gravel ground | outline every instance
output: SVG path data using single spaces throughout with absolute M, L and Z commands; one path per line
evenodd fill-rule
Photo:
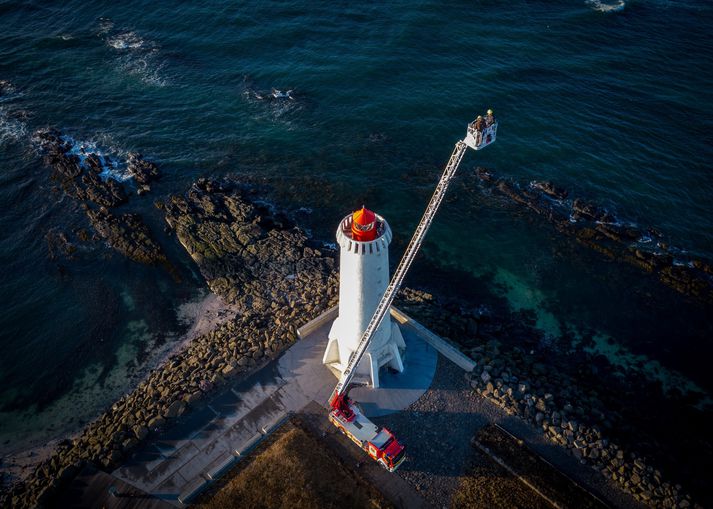
M 407 459 L 396 472 L 410 483 L 435 507 L 448 507 L 451 497 L 457 489 L 469 459 L 473 453 L 469 440 L 478 430 L 497 416 L 484 413 L 478 397 L 473 397 L 473 392 L 464 377 L 465 372 L 439 355 L 436 373 L 430 389 L 418 400 L 407 409 L 401 412 L 372 420 L 387 427 L 407 446 Z
M 438 508 L 451 507 L 453 496 L 459 489 L 463 476 L 476 465 L 491 471 L 495 480 L 500 474 L 493 462 L 472 447 L 470 441 L 477 431 L 490 422 L 495 422 L 524 441 L 531 449 L 568 476 L 613 507 L 643 507 L 632 498 L 607 481 L 600 473 L 580 463 L 564 449 L 548 441 L 541 432 L 519 418 L 509 415 L 503 410 L 474 392 L 461 369 L 439 355 L 437 370 L 430 389 L 418 400 L 407 409 L 395 414 L 373 419 L 377 423 L 390 429 L 407 447 L 407 458 L 396 473 L 415 487 L 429 503 Z M 507 487 L 503 485 L 503 502 Z

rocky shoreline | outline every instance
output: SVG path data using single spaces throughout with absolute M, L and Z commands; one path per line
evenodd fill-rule
M 674 485 L 664 480 L 660 471 L 656 470 L 641 457 L 610 441 L 599 426 L 591 424 L 593 412 L 588 414 L 568 401 L 555 397 L 539 379 L 530 377 L 528 372 L 524 374 L 517 362 L 517 356 L 526 359 L 521 350 L 513 350 L 511 356 L 515 361 L 500 368 L 493 360 L 500 357 L 499 343 L 493 341 L 471 350 L 471 355 L 483 368 L 470 377 L 471 385 L 477 392 L 508 412 L 528 421 L 541 429 L 552 442 L 565 447 L 579 460 L 592 466 L 633 495 L 635 499 L 657 507 L 688 507 L 691 503 L 691 496 L 683 493 L 681 485 Z M 537 368 L 528 370 L 537 374 Z M 598 410 L 601 417 L 606 414 Z
M 169 357 L 185 348 L 195 338 L 213 330 L 226 321 L 234 319 L 237 311 L 225 303 L 214 294 L 207 292 L 198 298 L 179 305 L 176 312 L 179 323 L 189 328 L 178 340 L 161 345 L 151 353 L 154 358 L 148 364 L 143 364 L 132 374 L 137 382 L 142 380 L 149 374 L 152 369 L 162 366 Z M 81 436 L 82 428 L 65 430 L 48 441 L 40 439 L 31 442 L 23 447 L 4 451 L 0 465 L 0 472 L 5 475 L 0 477 L 0 493 L 8 486 L 12 485 L 24 479 L 42 462 L 51 457 L 60 442 L 66 439 L 72 440 Z
M 510 414 L 519 417 L 541 431 L 550 442 L 565 448 L 583 464 L 589 465 L 639 501 L 651 507 L 673 508 L 678 507 L 700 507 L 680 484 L 669 481 L 670 477 L 654 467 L 657 463 L 637 452 L 644 440 L 656 440 L 627 423 L 632 417 L 612 410 L 604 387 L 594 385 L 598 390 L 589 389 L 584 371 L 597 364 L 590 356 L 576 360 L 568 373 L 563 362 L 549 351 L 537 351 L 536 335 L 521 324 L 521 320 L 498 316 L 486 308 L 469 309 L 465 303 L 441 302 L 430 294 L 407 289 L 402 292 L 398 305 L 401 309 L 421 319 L 428 327 L 461 346 L 462 350 L 477 362 L 476 370 L 465 375 L 472 387 L 474 397 L 486 398 Z M 670 471 L 680 480 L 693 481 L 688 475 L 696 475 L 698 487 L 705 489 L 706 480 L 697 466 L 689 465 L 689 471 Z M 627 426 L 641 436 L 641 441 L 622 442 L 624 435 L 618 435 L 616 431 Z M 593 375 L 609 379 L 610 373 L 593 369 Z M 650 386 L 646 396 L 657 399 Z M 529 341 L 519 338 L 522 333 L 528 334 Z M 612 387 L 611 392 L 618 392 L 621 387 Z M 691 461 L 683 453 L 682 461 Z
M 120 465 L 149 434 L 165 427 L 229 379 L 246 376 L 296 341 L 296 328 L 337 303 L 336 253 L 313 241 L 285 215 L 260 204 L 255 191 L 232 182 L 200 179 L 184 194 L 174 195 L 155 205 L 164 212 L 167 225 L 197 265 L 212 292 L 236 310 L 236 315 L 209 332 L 199 335 L 146 378 L 135 390 L 120 399 L 72 440 L 61 441 L 53 454 L 33 471 L 25 481 L 0 497 L 1 506 L 22 507 L 45 506 L 87 463 L 108 470 Z M 577 378 L 525 350 L 537 338 L 531 329 L 521 324 L 521 316 L 498 317 L 486 308 L 470 308 L 456 302 L 441 302 L 425 292 L 404 289 L 399 297 L 398 306 L 418 317 L 434 331 L 454 341 L 478 362 L 478 370 L 469 376 L 475 397 L 484 397 L 543 430 L 552 442 L 568 449 L 583 462 L 587 462 L 639 500 L 652 507 L 688 507 L 693 503 L 682 487 L 665 480 L 666 475 L 650 466 L 641 454 L 635 454 L 611 437 L 625 418 L 611 411 L 601 396 L 579 387 Z M 107 220 L 101 208 L 90 206 L 91 213 L 98 216 L 97 232 Z M 137 262 L 146 252 L 138 248 Z
M 38 465 L 25 481 L 17 485 L 0 499 L 3 506 L 22 508 L 48 505 L 57 491 L 67 484 L 88 463 L 106 469 L 117 467 L 150 432 L 164 427 L 225 381 L 256 369 L 296 340 L 296 328 L 336 303 L 337 281 L 334 271 L 334 252 L 326 256 L 312 245 L 307 236 L 295 226 L 244 199 L 239 188 L 201 180 L 184 196 L 172 196 L 165 205 L 167 221 L 206 277 L 212 290 L 237 310 L 236 316 L 209 332 L 196 337 L 182 351 L 171 356 L 162 367 L 153 371 L 133 392 L 124 396 L 73 440 L 63 440 L 49 458 Z M 237 290 L 227 281 L 244 282 L 244 289 Z
M 232 183 L 199 179 L 184 196 L 173 196 L 157 207 L 164 209 L 166 221 L 188 253 L 198 266 L 210 289 L 226 301 L 257 317 L 265 313 L 275 316 L 277 327 L 287 333 L 287 321 L 298 317 L 305 311 L 311 314 L 318 313 L 335 303 L 338 290 L 338 281 L 335 271 L 335 253 L 312 241 L 282 213 L 274 213 L 268 208 L 245 199 L 245 195 L 255 193 Z M 296 330 L 293 325 L 289 332 L 293 334 Z
M 77 144 L 59 131 L 54 129 L 44 129 L 36 132 L 33 138 L 44 154 L 44 163 L 53 170 L 53 178 L 65 194 L 79 202 L 95 232 L 119 253 L 138 263 L 161 265 L 175 275 L 174 271 L 165 254 L 140 215 L 128 213 L 114 213 L 112 210 L 128 202 L 129 198 L 125 187 L 115 179 L 103 175 L 107 168 L 114 168 L 118 162 Z M 158 168 L 154 163 L 147 161 L 138 153 L 130 153 L 126 162 L 127 172 L 134 177 L 139 186 L 137 194 L 142 195 L 150 190 L 148 183 L 159 176 Z M 65 232 L 56 232 L 47 240 L 51 255 L 56 252 L 72 255 L 73 246 Z M 86 232 L 77 236 L 80 241 L 88 239 Z
M 713 266 L 706 261 L 685 255 L 682 250 L 669 245 L 661 233 L 652 228 L 642 228 L 618 219 L 614 214 L 599 205 L 580 198 L 572 198 L 569 191 L 551 182 L 545 181 L 533 181 L 525 187 L 509 179 L 499 177 L 486 168 L 477 168 L 476 175 L 483 185 L 498 192 L 515 204 L 526 208 L 553 225 L 558 232 L 573 237 L 581 244 L 600 253 L 610 259 L 629 264 L 655 276 L 660 282 L 678 292 L 706 305 L 713 305 Z

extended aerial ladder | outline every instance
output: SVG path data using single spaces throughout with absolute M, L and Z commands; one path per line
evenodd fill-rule
M 348 432 L 348 423 L 356 419 L 367 422 L 377 428 L 364 418 L 348 397 L 349 385 L 353 378 L 356 369 L 370 343 L 372 337 L 379 327 L 388 312 L 399 289 L 421 246 L 437 212 L 439 207 L 468 147 L 480 150 L 493 143 L 496 138 L 498 123 L 491 115 L 490 123 L 485 120 L 469 124 L 465 138 L 457 142 L 443 173 L 423 215 L 390 282 L 360 340 L 329 399 L 329 403 L 331 407 L 330 420 L 362 447 L 376 460 L 392 472 L 403 459 L 403 447 L 397 448 L 393 447 L 394 437 L 388 431 L 384 430 L 391 439 L 387 441 L 393 454 L 379 454 L 380 450 L 374 450 L 373 455 L 370 449 L 374 444 L 365 444 L 357 437 Z M 361 422 L 357 428 L 362 429 L 365 422 Z M 393 461 L 397 453 L 399 457 L 397 462 Z

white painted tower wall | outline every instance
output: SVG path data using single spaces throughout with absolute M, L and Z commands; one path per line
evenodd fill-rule
M 341 374 L 345 368 L 350 356 L 357 348 L 359 341 L 388 285 L 390 277 L 389 270 L 388 247 L 392 237 L 391 229 L 385 219 L 377 214 L 376 221 L 379 235 L 375 240 L 366 242 L 356 241 L 351 238 L 352 214 L 343 219 L 337 231 L 337 241 L 340 248 L 340 270 L 339 315 L 331 327 L 328 344 L 322 362 Z M 374 336 L 364 356 L 357 367 L 354 382 L 365 383 L 375 388 L 379 388 L 379 368 L 388 366 L 400 372 L 403 370 L 402 356 L 405 350 L 405 343 L 397 323 L 387 314 Z

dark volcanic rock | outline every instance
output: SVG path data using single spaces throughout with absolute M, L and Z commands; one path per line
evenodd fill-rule
M 232 304 L 259 311 L 269 308 L 293 307 L 297 304 L 303 304 L 323 310 L 336 299 L 337 285 L 334 257 L 324 255 L 321 250 L 312 247 L 305 233 L 282 218 L 274 217 L 268 210 L 257 207 L 245 199 L 237 186 L 202 179 L 184 196 L 172 196 L 165 205 L 166 221 L 175 232 L 179 240 L 199 267 L 211 290 Z
M 91 172 L 85 172 L 81 179 L 82 184 L 85 186 L 86 198 L 96 204 L 105 207 L 115 207 L 127 201 L 127 198 L 123 188 L 119 183 L 111 179 L 104 181 L 95 173 Z
M 103 157 L 94 153 L 85 154 L 85 158 L 83 164 L 77 155 L 68 153 L 72 147 L 71 143 L 62 140 L 61 134 L 58 130 L 49 129 L 36 132 L 34 138 L 45 152 L 45 163 L 53 167 L 59 177 L 63 189 L 70 196 L 81 201 L 90 201 L 98 205 L 106 207 L 114 207 L 127 201 L 123 186 L 114 180 L 110 179 L 103 180 L 100 176 L 104 166 L 111 163 Z
M 578 198 L 573 201 L 572 205 L 572 209 L 575 217 L 594 221 L 598 219 L 603 213 L 600 209 L 593 204 L 586 202 L 579 198 Z
M 159 172 L 158 168 L 154 163 L 145 160 L 141 154 L 137 153 L 129 153 L 127 161 L 127 168 L 130 173 L 138 184 L 145 185 L 159 176 Z
M 568 195 L 568 191 L 548 181 L 533 181 L 531 184 L 532 187 L 555 199 L 565 199 Z
M 79 176 L 82 172 L 79 159 L 76 155 L 70 155 L 59 152 L 51 154 L 49 159 L 59 174 L 71 179 Z
M 73 147 L 71 142 L 63 140 L 61 132 L 54 129 L 46 129 L 35 132 L 34 139 L 45 153 L 45 162 L 53 168 L 62 188 L 67 195 L 82 202 L 91 223 L 98 234 L 108 241 L 109 245 L 132 260 L 142 263 L 153 264 L 162 263 L 171 271 L 173 271 L 160 247 L 153 239 L 141 217 L 135 214 L 115 215 L 108 210 L 127 202 L 127 196 L 123 186 L 115 180 L 101 178 L 104 168 L 113 164 L 107 157 L 96 153 L 83 153 L 83 163 L 77 155 L 69 153 Z M 142 185 L 140 189 L 148 188 L 145 183 L 158 175 L 158 170 L 154 164 L 143 159 L 140 154 L 130 154 L 128 162 L 129 170 Z M 59 237 L 48 237 L 52 257 L 57 250 Z M 92 208 L 93 203 L 101 208 Z
M 133 214 L 114 215 L 103 207 L 97 210 L 87 209 L 87 214 L 94 229 L 115 249 L 132 260 L 142 263 L 150 264 L 165 263 L 167 260 L 160 247 L 152 238 L 149 230 L 139 215 Z

